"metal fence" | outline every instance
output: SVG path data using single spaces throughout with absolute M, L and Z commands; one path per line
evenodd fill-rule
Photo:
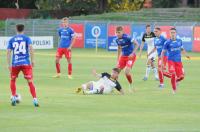
M 21 23 L 25 25 L 26 29 L 26 34 L 30 36 L 53 36 L 54 42 L 54 46 L 55 48 L 58 42 L 57 28 L 59 27 L 60 21 L 61 20 L 57 20 L 39 19 L 7 19 L 5 23 L 5 31 L 0 32 L 3 36 L 11 36 L 15 34 L 15 25 L 19 23 Z M 95 23 L 105 23 L 108 25 L 112 23 L 113 24 L 121 25 L 122 24 L 144 24 L 150 24 L 154 26 L 166 26 L 164 25 L 171 26 L 191 26 L 200 25 L 200 22 L 141 22 L 119 21 L 90 21 L 74 20 L 70 20 L 70 23 L 81 23 L 85 25 L 92 22 Z

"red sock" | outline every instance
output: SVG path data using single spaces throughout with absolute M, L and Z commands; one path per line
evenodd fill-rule
M 163 84 L 164 82 L 163 74 L 162 71 L 158 71 L 159 75 L 160 84 Z
M 36 90 L 34 85 L 33 82 L 29 82 L 28 84 L 30 89 L 31 94 L 33 98 L 36 98 Z
M 171 78 L 172 75 L 168 72 L 163 72 L 163 75 L 166 77 Z
M 11 80 L 10 83 L 10 87 L 12 95 L 12 96 L 16 96 L 16 80 L 14 79 L 15 80 Z
M 177 79 L 176 82 L 179 82 L 183 80 L 184 78 L 185 77 L 181 77 Z
M 175 91 L 176 89 L 176 75 L 174 74 L 172 74 L 171 78 L 171 82 L 173 90 Z
M 58 63 L 56 63 L 56 67 L 57 73 L 60 73 L 60 64 Z
M 71 75 L 72 73 L 72 64 L 70 64 L 72 63 L 68 64 L 68 75 Z
M 132 84 L 132 78 L 130 74 L 127 75 L 126 73 L 126 77 L 129 83 Z

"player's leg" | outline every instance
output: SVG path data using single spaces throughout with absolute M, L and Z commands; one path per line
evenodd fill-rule
M 61 73 L 60 66 L 60 60 L 62 57 L 63 53 L 63 49 L 59 48 L 57 50 L 55 61 L 56 68 L 56 72 L 57 74 L 53 77 L 58 78 L 59 78 Z
M 183 66 L 181 62 L 177 62 L 176 65 L 175 69 L 176 67 L 175 71 L 176 69 L 177 80 L 175 81 L 179 82 L 183 80 L 184 78 L 184 71 Z
M 149 76 L 150 70 L 151 72 L 151 59 L 147 59 L 146 67 L 146 71 L 145 76 L 143 79 L 145 81 L 147 81 Z
M 72 79 L 72 67 L 71 54 L 71 50 L 66 50 L 65 55 L 66 58 L 68 63 L 68 78 L 71 79 Z
M 129 83 L 129 89 L 132 93 L 134 89 L 133 88 L 133 81 L 131 73 L 132 66 L 134 65 L 136 58 L 136 56 L 135 56 L 132 58 L 128 59 L 128 61 L 126 63 L 125 71 L 125 75 Z
M 35 107 L 39 107 L 38 101 L 37 98 L 35 84 L 34 86 L 33 80 L 32 67 L 30 66 L 23 66 L 22 71 L 24 75 L 24 77 L 27 81 L 30 91 L 31 94 L 33 98 L 33 103 Z
M 161 60 L 160 56 L 158 59 L 158 72 L 160 84 L 159 85 L 160 88 L 164 88 L 164 77 L 162 69 Z
M 155 64 L 155 57 L 154 55 L 151 59 L 151 65 L 154 75 L 155 79 L 158 80 L 159 80 L 158 76 L 158 72 L 156 67 Z
M 16 105 L 16 78 L 17 78 L 20 71 L 20 68 L 18 67 L 12 67 L 11 70 L 11 74 L 10 87 L 12 96 L 11 99 L 11 105 L 14 106 Z
M 169 71 L 171 75 L 171 83 L 173 91 L 173 94 L 177 93 L 176 92 L 177 87 L 176 84 L 176 75 L 175 66 L 175 62 L 171 61 L 168 62 L 169 67 Z

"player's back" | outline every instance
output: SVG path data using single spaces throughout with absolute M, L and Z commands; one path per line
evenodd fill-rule
M 27 36 L 23 34 L 19 34 L 14 36 L 9 40 L 8 46 L 7 48 L 11 50 L 12 50 L 13 56 L 12 61 L 12 65 L 15 66 L 26 65 L 30 65 L 29 54 L 29 44 L 31 44 L 32 43 L 30 38 Z

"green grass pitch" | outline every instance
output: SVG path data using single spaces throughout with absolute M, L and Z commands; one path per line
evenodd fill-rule
M 36 50 L 35 60 L 36 62 L 34 70 L 34 81 L 37 88 L 37 93 L 41 107 L 37 108 L 34 108 L 27 84 L 22 75 L 19 76 L 17 83 L 17 92 L 21 94 L 22 98 L 22 103 L 15 107 L 10 106 L 9 72 L 7 71 L 5 52 L 1 50 L 0 59 L 0 71 L 1 69 L 0 78 L 0 132 L 9 132 L 13 131 L 22 132 L 200 132 L 200 92 L 199 77 L 200 73 L 199 66 L 200 66 L 199 53 L 190 53 L 191 57 L 195 55 L 196 59 L 183 61 L 186 74 L 185 80 L 179 85 L 178 93 L 176 95 L 172 95 L 169 78 L 165 80 L 165 87 L 162 91 L 158 87 L 158 82 L 154 80 L 152 73 L 147 83 L 142 80 L 145 70 L 145 61 L 144 56 L 142 59 L 138 58 L 132 70 L 134 78 L 135 86 L 137 92 L 133 94 L 128 94 L 128 84 L 123 72 L 121 74 L 119 80 L 126 92 L 126 95 L 122 96 L 117 94 L 117 91 L 111 95 L 78 95 L 74 93 L 76 87 L 80 86 L 83 83 L 91 80 L 95 80 L 91 73 L 92 68 L 96 68 L 99 73 L 106 71 L 108 72 L 116 65 L 116 53 L 103 50 L 101 50 L 96 54 L 94 49 L 73 49 L 73 80 L 67 79 L 67 69 L 66 60 L 62 58 L 61 67 L 62 77 L 58 79 L 52 78 L 55 73 L 54 58 L 55 54 L 55 50 Z

